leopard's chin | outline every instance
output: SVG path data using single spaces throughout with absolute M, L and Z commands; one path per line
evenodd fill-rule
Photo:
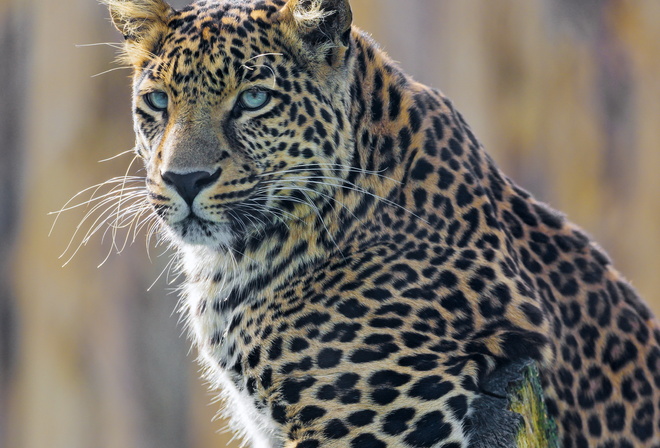
M 230 223 L 226 222 L 216 222 L 205 220 L 191 214 L 182 220 L 172 224 L 166 224 L 169 232 L 177 245 L 204 246 L 211 248 L 215 248 L 220 250 L 231 246 L 237 236 L 232 232 Z

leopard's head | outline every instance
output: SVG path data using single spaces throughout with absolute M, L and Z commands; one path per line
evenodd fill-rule
M 344 176 L 352 156 L 353 138 L 349 121 L 350 90 L 346 81 L 351 66 L 351 11 L 347 0 L 242 0 L 200 1 L 180 11 L 175 10 L 161 0 L 106 0 L 114 23 L 125 39 L 124 59 L 133 66 L 133 111 L 137 153 L 145 164 L 148 199 L 170 237 L 177 244 L 222 248 L 231 246 L 237 239 L 295 220 L 305 219 L 317 212 L 315 202 L 339 186 L 335 180 Z

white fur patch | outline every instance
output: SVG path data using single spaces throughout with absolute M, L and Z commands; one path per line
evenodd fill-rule
M 272 419 L 268 408 L 261 410 L 256 407 L 254 400 L 245 390 L 245 382 L 241 376 L 242 387 L 238 387 L 231 373 L 220 366 L 222 362 L 229 368 L 236 362 L 238 353 L 230 353 L 230 347 L 236 344 L 235 335 L 228 333 L 228 326 L 234 316 L 242 312 L 245 307 L 240 305 L 233 309 L 219 313 L 208 309 L 203 314 L 198 312 L 204 300 L 209 308 L 215 300 L 226 300 L 235 287 L 243 286 L 248 279 L 244 276 L 244 270 L 237 269 L 230 256 L 202 246 L 184 246 L 183 266 L 188 277 L 183 296 L 183 310 L 193 340 L 198 349 L 200 363 L 204 370 L 204 375 L 213 389 L 220 391 L 220 398 L 226 403 L 222 414 L 229 419 L 230 428 L 254 448 L 271 448 L 283 446 L 283 438 L 279 430 L 279 425 Z M 212 346 L 210 340 L 217 334 L 221 335 L 220 343 Z M 221 281 L 213 280 L 218 272 L 226 273 Z

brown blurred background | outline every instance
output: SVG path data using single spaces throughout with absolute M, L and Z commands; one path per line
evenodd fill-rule
M 66 212 L 48 238 L 54 212 L 81 189 L 122 173 L 131 156 L 104 163 L 96 163 L 132 147 L 128 70 L 118 70 L 96 77 L 91 76 L 113 68 L 114 49 L 104 46 L 75 47 L 79 44 L 120 41 L 109 22 L 105 8 L 90 0 L 1 0 L 0 15 L 0 446 L 10 448 L 151 448 L 224 446 L 230 436 L 218 433 L 224 423 L 211 420 L 217 408 L 205 390 L 177 318 L 175 286 L 161 279 L 148 291 L 169 258 L 161 248 L 150 250 L 153 262 L 147 257 L 143 235 L 121 255 L 112 255 L 100 269 L 109 245 L 94 237 L 65 268 L 59 258 L 84 211 Z M 373 35 L 405 69 L 421 81 L 442 89 L 456 104 L 504 170 L 526 188 L 562 211 L 596 237 L 659 314 L 660 310 L 660 82 L 660 0 L 353 0 L 355 22 Z

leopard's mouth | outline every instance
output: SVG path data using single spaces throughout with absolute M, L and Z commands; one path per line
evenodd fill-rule
M 191 212 L 186 218 L 174 223 L 167 223 L 167 226 L 176 238 L 185 244 L 192 245 L 200 245 L 212 247 L 225 246 L 230 246 L 235 237 L 229 222 L 217 222 L 206 220 Z
M 250 201 L 242 201 L 222 206 L 222 211 L 217 214 L 213 221 L 201 216 L 191 209 L 186 217 L 174 223 L 169 222 L 165 223 L 169 229 L 181 242 L 191 245 L 202 245 L 212 247 L 222 246 L 230 247 L 240 240 L 244 240 L 256 235 L 264 236 L 281 224 L 281 220 L 266 207 L 257 206 Z
M 184 201 L 177 200 L 173 205 L 170 200 L 163 204 L 158 199 L 166 196 L 153 195 L 152 205 L 163 222 L 174 242 L 190 245 L 213 247 L 223 246 L 228 247 L 241 246 L 241 241 L 262 240 L 272 233 L 276 233 L 291 220 L 299 220 L 304 216 L 298 208 L 310 201 L 309 197 L 285 190 L 279 195 L 265 189 L 259 189 L 260 183 L 258 182 L 251 187 L 239 191 L 203 193 L 198 200 Z

